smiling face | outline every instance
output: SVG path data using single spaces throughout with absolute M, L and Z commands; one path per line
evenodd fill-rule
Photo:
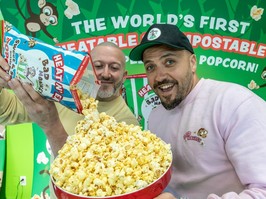
M 179 50 L 175 49 L 162 45 L 156 45 L 145 50 L 143 54 L 143 60 L 148 80 L 150 85 L 154 91 L 159 97 L 163 106 L 169 110 L 174 108 L 180 104 L 182 100 L 186 97 L 198 81 L 196 74 L 196 57 L 188 51 L 184 50 Z
M 125 57 L 123 53 L 118 47 L 104 45 L 102 46 L 97 46 L 91 51 L 91 55 L 92 59 L 94 65 L 97 78 L 101 81 L 101 85 L 98 92 L 97 96 L 97 100 L 98 99 L 102 101 L 109 101 L 115 98 L 120 95 L 120 90 L 127 74 L 125 70 Z

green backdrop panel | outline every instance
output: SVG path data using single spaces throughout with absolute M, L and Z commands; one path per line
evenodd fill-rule
M 52 16 L 55 23 L 51 23 L 47 25 L 41 24 L 40 18 L 42 10 L 42 5 L 38 5 L 38 1 L 28 0 L 0 0 L 0 6 L 4 19 L 10 22 L 15 26 L 23 33 L 36 37 L 48 43 L 64 47 L 70 50 L 89 51 L 100 42 L 108 40 L 118 44 L 125 52 L 127 59 L 126 66 L 130 76 L 132 75 L 144 73 L 144 68 L 142 63 L 129 60 L 128 56 L 131 49 L 139 43 L 141 38 L 150 25 L 154 23 L 170 23 L 178 26 L 189 38 L 195 50 L 198 60 L 198 73 L 200 77 L 217 79 L 237 83 L 250 88 L 257 94 L 266 100 L 266 66 L 265 62 L 266 52 L 266 0 L 246 0 L 244 3 L 240 0 L 225 0 L 221 1 L 205 0 L 164 0 L 142 1 L 135 0 L 131 1 L 118 0 L 112 1 L 103 0 L 99 1 L 91 0 L 93 1 L 76 0 L 70 1 L 62 0 L 58 1 L 54 0 L 41 1 L 47 2 L 52 4 Z M 39 30 L 31 31 L 29 21 L 43 25 Z
M 5 133 L 5 128 L 4 126 L 0 126 L 0 192 L 1 192 L 3 184 L 2 181 L 3 183 L 4 171 L 5 163 L 6 149 L 5 151 L 6 146 Z
M 33 163 L 33 141 L 32 124 L 23 124 L 8 126 L 6 128 L 6 142 L 7 146 L 6 159 L 6 199 L 24 198 L 27 199 L 31 198 L 32 183 L 33 169 L 34 164 Z M 26 186 L 20 186 L 20 176 L 26 176 Z
M 48 143 L 46 136 L 43 131 L 37 124 L 33 123 L 32 125 L 33 129 L 34 147 L 34 167 L 33 176 L 32 193 L 32 197 L 35 198 L 45 198 L 49 198 L 50 197 L 45 197 L 50 195 L 49 183 L 50 181 L 49 171 L 50 167 L 50 159 L 51 151 L 50 146 Z

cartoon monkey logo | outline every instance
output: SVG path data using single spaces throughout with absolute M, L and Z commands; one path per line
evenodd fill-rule
M 58 24 L 58 15 L 59 17 L 56 7 L 52 4 L 50 3 L 45 0 L 39 0 L 38 2 L 38 6 L 40 9 L 40 13 L 37 14 L 32 11 L 31 6 L 36 1 L 32 2 L 30 1 L 32 0 L 27 0 L 26 4 L 29 17 L 27 17 L 23 14 L 21 9 L 19 5 L 19 1 L 17 0 L 15 1 L 16 5 L 19 12 L 24 19 L 25 20 L 25 24 L 26 34 L 35 37 L 37 32 L 42 31 L 50 38 L 56 43 L 58 43 L 58 39 L 50 34 L 47 30 L 47 27 L 50 25 L 54 26 Z
M 206 138 L 208 133 L 208 131 L 206 129 L 202 128 L 201 128 L 197 131 L 197 135 L 203 138 Z

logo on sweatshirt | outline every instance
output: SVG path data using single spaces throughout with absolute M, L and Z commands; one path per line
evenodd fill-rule
M 207 136 L 208 132 L 205 128 L 200 128 L 199 130 L 192 133 L 191 131 L 186 132 L 183 137 L 184 140 L 186 141 L 190 140 L 195 141 L 201 144 L 202 145 L 204 145 L 204 140 Z

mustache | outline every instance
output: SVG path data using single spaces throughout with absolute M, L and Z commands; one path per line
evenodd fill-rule
M 97 79 L 101 82 L 114 83 L 115 81 L 111 78 L 99 78 Z
M 177 84 L 178 84 L 178 82 L 174 80 L 171 80 L 165 79 L 161 81 L 159 81 L 154 83 L 154 89 L 155 89 L 164 84 L 170 83 Z

